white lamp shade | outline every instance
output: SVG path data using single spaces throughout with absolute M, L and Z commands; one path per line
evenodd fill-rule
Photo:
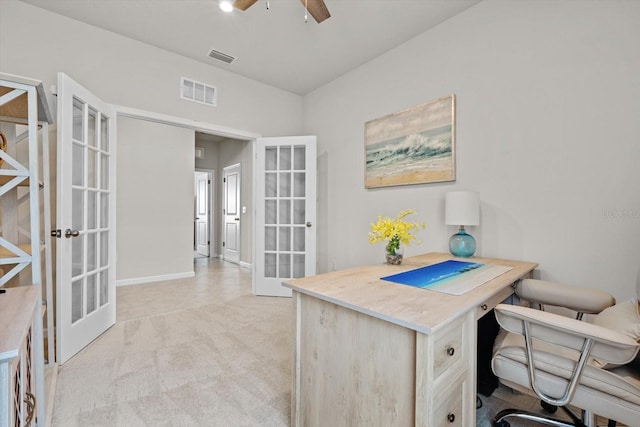
M 477 192 L 469 191 L 455 191 L 446 193 L 445 208 L 445 220 L 447 225 L 470 226 L 479 224 L 479 195 Z

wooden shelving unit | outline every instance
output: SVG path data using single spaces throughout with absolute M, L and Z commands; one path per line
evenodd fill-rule
M 0 150 L 0 215 L 1 223 L 0 250 L 0 309 L 0 330 L 4 330 L 0 344 L 0 427 L 44 426 L 46 422 L 44 395 L 44 356 L 43 321 L 47 327 L 47 352 L 50 363 L 55 355 L 53 309 L 46 310 L 46 305 L 53 304 L 52 254 L 49 239 L 51 224 L 49 174 L 49 126 L 53 121 L 41 81 L 0 73 L 0 128 L 7 142 L 5 150 Z M 46 311 L 46 318 L 41 317 Z

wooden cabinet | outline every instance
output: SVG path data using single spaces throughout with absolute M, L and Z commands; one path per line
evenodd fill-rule
M 43 349 L 40 286 L 23 286 L 6 289 L 4 293 L 0 293 L 0 322 L 2 332 L 0 336 L 0 427 L 23 427 L 44 425 L 44 417 L 43 402 L 39 401 L 43 395 Z
M 378 426 L 463 427 L 475 425 L 476 381 L 476 350 L 477 320 L 512 293 L 514 283 L 530 274 L 538 264 L 504 260 L 474 258 L 475 262 L 511 267 L 509 271 L 461 295 L 454 295 L 387 282 L 379 279 L 394 273 L 451 259 L 450 254 L 434 253 L 405 259 L 402 266 L 379 265 L 359 267 L 285 282 L 284 286 L 292 289 L 295 302 L 294 314 L 296 320 L 292 364 L 292 425 L 300 427 L 326 426 Z

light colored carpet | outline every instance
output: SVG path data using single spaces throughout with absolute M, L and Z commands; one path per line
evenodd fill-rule
M 293 326 L 293 306 L 290 298 L 255 297 L 251 293 L 251 273 L 244 268 L 217 260 L 204 258 L 194 260 L 196 278 L 121 287 L 117 288 L 117 322 L 114 326 L 59 369 L 52 422 L 53 427 L 220 426 L 288 426 L 290 422 L 291 358 Z M 499 410 L 508 407 L 540 408 L 535 400 L 500 387 L 491 398 L 482 397 L 483 407 L 477 411 L 477 427 L 490 427 L 492 418 Z M 536 424 L 513 421 L 511 426 L 532 426 Z
M 283 298 L 259 298 L 251 295 L 250 273 L 241 267 L 205 259 L 196 261 L 197 278 L 117 288 L 118 320 L 113 327 L 59 369 L 52 426 L 279 426 L 288 425 L 290 415 L 290 359 L 292 328 L 292 300 Z

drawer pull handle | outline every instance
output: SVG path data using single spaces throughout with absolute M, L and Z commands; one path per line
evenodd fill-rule
M 25 422 L 25 426 L 30 426 L 34 416 L 35 415 L 36 399 L 35 395 L 29 392 L 25 392 L 26 396 L 24 399 L 24 402 L 27 408 L 27 413 Z
M 452 347 L 448 347 L 446 350 L 446 351 L 449 356 L 453 356 L 455 352 L 455 349 Z
M 449 422 L 449 423 L 453 423 L 455 420 L 455 414 L 451 413 L 450 412 L 447 416 L 447 418 Z
M 482 304 L 481 307 L 483 311 L 486 311 L 488 308 L 487 304 Z

